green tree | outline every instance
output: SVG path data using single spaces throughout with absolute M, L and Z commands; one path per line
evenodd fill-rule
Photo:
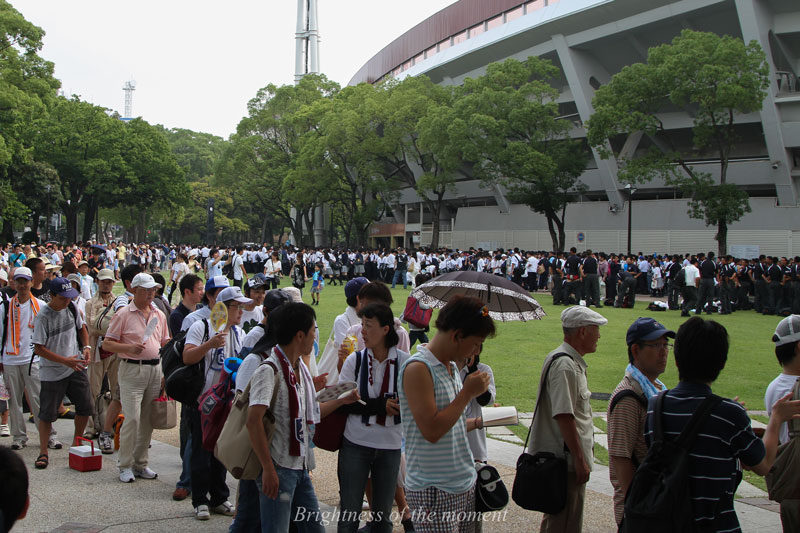
M 365 145 L 370 151 L 371 157 L 382 166 L 384 178 L 414 189 L 432 215 L 432 238 L 431 247 L 438 248 L 441 216 L 445 204 L 444 197 L 447 191 L 452 189 L 457 179 L 467 177 L 457 144 L 458 138 L 452 124 L 456 118 L 452 109 L 454 94 L 452 88 L 435 85 L 425 76 L 407 77 L 400 82 L 389 82 L 380 87 L 372 104 L 373 114 L 372 138 Z
M 585 167 L 588 154 L 580 142 L 569 139 L 567 133 L 572 123 L 558 119 L 559 111 L 557 101 L 559 93 L 548 81 L 559 76 L 559 70 L 550 62 L 533 56 L 524 61 L 513 59 L 489 65 L 485 75 L 475 79 L 467 79 L 459 90 L 453 127 L 458 130 L 464 140 L 462 144 L 465 158 L 474 162 L 474 174 L 487 185 L 500 185 L 508 189 L 510 201 L 526 205 L 545 216 L 554 250 L 564 250 L 566 207 L 587 187 L 578 180 Z
M 387 182 L 380 174 L 381 169 L 366 147 L 366 142 L 371 137 L 373 127 L 370 106 L 375 89 L 372 85 L 363 84 L 353 87 L 347 87 L 330 98 L 321 99 L 300 109 L 300 114 L 308 115 L 306 121 L 311 123 L 315 116 L 320 124 L 310 129 L 304 138 L 303 146 L 298 158 L 297 170 L 325 177 L 330 207 L 332 224 L 340 228 L 345 242 L 349 246 L 353 244 L 366 245 L 368 228 L 384 214 L 387 203 L 392 196 Z
M 214 174 L 216 165 L 228 144 L 222 137 L 207 133 L 178 128 L 168 129 L 162 128 L 171 149 L 179 166 L 183 169 L 187 181 L 192 182 Z
M 46 114 L 48 106 L 54 97 L 60 84 L 53 76 L 54 68 L 53 64 L 41 58 L 38 54 L 42 47 L 43 30 L 29 22 L 5 0 L 0 0 L 0 218 L 3 222 L 3 239 L 12 240 L 11 222 L 25 218 L 28 211 L 23 199 L 18 198 L 8 172 L 11 165 L 17 165 L 17 171 L 31 163 L 29 138 L 31 134 L 32 121 Z
M 84 215 L 82 240 L 89 240 L 92 231 L 95 215 L 101 205 L 112 206 L 126 199 L 126 191 L 130 190 L 132 176 L 121 153 L 125 124 L 109 114 L 106 109 L 81 100 L 76 95 L 71 98 L 58 97 L 48 115 L 36 121 L 34 128 L 33 142 L 36 160 L 49 163 L 56 169 L 60 178 L 61 209 L 66 217 L 67 239 L 71 241 L 77 240 L 78 213 L 82 211 Z
M 626 157 L 616 154 L 621 162 L 620 179 L 629 183 L 644 182 L 658 176 L 683 190 L 685 196 L 690 197 L 688 216 L 704 220 L 706 224 L 717 228 L 716 238 L 720 255 L 726 255 L 728 226 L 750 211 L 748 194 L 727 180 L 730 155 L 739 140 L 735 126 L 737 115 L 760 111 L 769 83 L 769 72 L 763 51 L 755 41 L 745 44 L 741 39 L 685 29 L 672 43 L 650 48 L 647 61 L 626 67 L 596 92 L 594 100 L 595 113 L 589 121 L 588 139 L 606 158 L 613 153 L 608 140 L 616 136 L 642 131 L 653 141 L 654 146 L 638 157 Z M 679 147 L 674 130 L 666 129 L 661 119 L 662 114 L 676 108 L 688 110 L 693 118 L 693 147 L 689 150 Z M 693 165 L 690 160 L 699 157 L 713 157 L 719 160 L 719 181 Z
M 294 234 L 297 244 L 313 238 L 314 210 L 326 200 L 328 182 L 313 169 L 297 169 L 298 156 L 302 148 L 305 134 L 318 125 L 316 117 L 299 114 L 301 108 L 320 99 L 329 97 L 339 90 L 339 86 L 322 75 L 306 75 L 298 84 L 278 87 L 272 84 L 258 91 L 257 95 L 248 104 L 248 115 L 238 124 L 236 136 L 232 138 L 233 148 L 226 166 L 228 171 L 238 169 L 246 173 L 246 182 L 249 190 L 268 187 L 270 196 L 280 189 L 282 199 L 274 208 L 273 214 L 281 217 Z M 240 179 L 229 171 L 222 179 Z

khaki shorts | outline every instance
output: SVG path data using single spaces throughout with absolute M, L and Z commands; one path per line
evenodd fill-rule
M 120 394 L 118 382 L 118 374 L 119 360 L 117 354 L 113 354 L 112 356 L 90 364 L 89 369 L 89 377 L 92 397 L 97 399 L 102 388 L 103 379 L 104 375 L 108 375 L 109 388 L 112 396 L 112 400 L 120 401 Z

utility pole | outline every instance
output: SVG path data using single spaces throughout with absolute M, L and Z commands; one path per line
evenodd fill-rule
M 132 80 L 125 82 L 123 89 L 125 94 L 124 113 L 123 120 L 130 120 L 133 118 L 132 103 L 132 94 L 136 87 L 136 81 Z

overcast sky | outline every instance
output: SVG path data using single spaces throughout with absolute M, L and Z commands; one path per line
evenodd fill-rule
M 124 108 L 123 84 L 130 79 L 137 81 L 133 99 L 133 113 L 151 123 L 213 133 L 228 138 L 246 112 L 246 102 L 270 82 L 279 85 L 293 83 L 297 1 L 293 0 L 132 0 L 125 2 L 114 0 L 10 0 L 11 4 L 27 19 L 45 30 L 43 57 L 55 63 L 55 73 L 67 95 L 76 94 L 93 103 L 122 112 Z M 360 67 L 388 43 L 415 25 L 456 0 L 318 0 L 321 70 L 331 79 L 345 85 Z

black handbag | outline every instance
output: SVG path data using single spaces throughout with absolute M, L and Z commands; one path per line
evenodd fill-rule
M 494 467 L 484 464 L 476 465 L 477 470 L 476 495 L 476 511 L 481 513 L 499 511 L 505 508 L 509 502 L 509 495 L 506 487 L 500 476 L 499 472 Z
M 552 358 L 544 372 L 533 417 L 525 443 L 524 451 L 517 460 L 517 469 L 512 490 L 512 498 L 517 505 L 527 510 L 537 511 L 549 514 L 556 514 L 563 510 L 566 504 L 567 494 L 567 462 L 565 458 L 557 456 L 550 452 L 539 452 L 532 455 L 527 452 L 528 443 L 539 404 L 539 400 L 543 397 L 549 371 L 556 358 L 569 355 L 561 352 Z

